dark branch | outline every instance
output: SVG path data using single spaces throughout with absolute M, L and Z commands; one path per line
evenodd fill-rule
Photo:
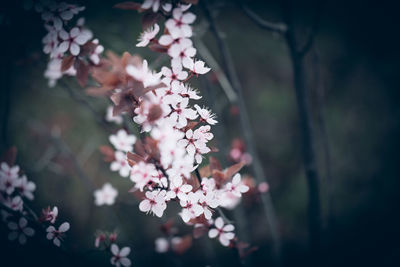
M 270 22 L 265 20 L 260 17 L 245 5 L 241 4 L 241 7 L 246 15 L 256 24 L 261 28 L 269 31 L 281 34 L 284 34 L 287 30 L 287 26 L 283 23 L 278 23 Z

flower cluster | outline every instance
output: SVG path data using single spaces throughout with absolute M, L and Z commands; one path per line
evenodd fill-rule
M 26 175 L 22 175 L 18 165 L 11 166 L 6 162 L 0 162 L 0 203 L 13 210 L 22 214 L 26 212 L 24 208 L 24 201 L 29 201 L 34 199 L 33 193 L 36 187 L 35 184 L 27 179 Z M 14 240 L 18 238 L 20 244 L 25 244 L 27 240 L 26 236 L 33 236 L 35 232 L 32 228 L 28 227 L 28 221 L 23 217 L 17 218 L 7 211 L 2 210 L 2 218 L 5 223 L 7 223 L 8 227 L 11 231 L 8 236 L 9 240 Z
M 124 247 L 120 249 L 116 243 L 117 236 L 116 232 L 108 233 L 100 231 L 96 234 L 95 242 L 95 246 L 96 248 L 100 248 L 110 252 L 111 256 L 110 263 L 118 267 L 121 266 L 127 266 L 125 267 L 131 266 L 131 262 L 129 258 L 127 257 L 130 253 L 131 249 L 128 247 Z
M 190 5 L 162 5 L 160 10 L 160 1 L 145 1 L 139 9 L 166 15 L 164 30 L 154 21 L 139 37 L 138 47 L 148 46 L 153 50 L 165 53 L 170 57 L 170 65 L 161 67 L 161 71 L 157 73 L 149 69 L 147 61 L 125 53 L 121 59 L 109 55 L 110 61 L 114 61 L 113 72 L 122 71 L 118 76 L 118 83 L 113 79 L 113 87 L 111 91 L 111 98 L 114 103 L 113 116 L 125 112 L 131 115 L 142 131 L 144 138 L 137 140 L 122 129 L 115 135 L 111 135 L 110 140 L 116 151 L 111 166 L 112 171 L 118 171 L 121 176 L 130 178 L 133 183 L 133 189 L 142 193 L 143 199 L 139 205 L 140 211 L 162 217 L 168 205 L 172 201 L 179 203 L 181 210 L 179 214 L 182 220 L 188 224 L 212 220 L 214 210 L 220 207 L 232 208 L 237 205 L 243 193 L 250 189 L 242 182 L 240 174 L 237 173 L 244 164 L 240 163 L 224 170 L 217 164 L 197 177 L 193 175 L 203 161 L 203 157 L 211 151 L 208 142 L 214 138 L 210 128 L 217 123 L 215 116 L 207 107 L 201 107 L 196 104 L 192 106 L 190 102 L 201 98 L 196 90 L 187 83 L 190 79 L 209 72 L 210 68 L 206 67 L 204 62 L 195 58 L 197 52 L 191 39 L 193 32 L 191 25 L 197 17 L 189 11 Z M 226 245 L 234 235 L 228 234 L 220 238 L 221 244 Z M 101 85 L 100 91 L 111 86 L 103 79 L 96 79 Z M 221 223 L 218 218 L 217 230 Z M 210 227 L 214 224 L 206 223 Z M 100 69 L 100 73 L 105 71 Z
M 59 3 L 51 1 L 43 1 L 35 5 L 35 10 L 40 13 L 47 33 L 43 39 L 43 52 L 49 55 L 50 59 L 45 72 L 45 77 L 49 79 L 49 86 L 54 86 L 57 80 L 65 74 L 72 76 L 77 75 L 77 71 L 84 72 L 87 67 L 86 61 L 95 65 L 99 64 L 100 60 L 99 55 L 103 52 L 104 48 L 99 44 L 97 39 L 90 41 L 93 36 L 92 32 L 84 27 L 84 18 L 79 18 L 73 23 L 73 19 L 86 8 L 63 2 Z M 83 83 L 85 78 L 80 75 Z

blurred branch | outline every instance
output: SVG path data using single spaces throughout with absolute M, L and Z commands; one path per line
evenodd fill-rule
M 300 127 L 302 139 L 303 151 L 303 159 L 308 186 L 309 227 L 311 252 L 315 255 L 314 259 L 318 262 L 319 251 L 321 243 L 321 213 L 319 176 L 316 163 L 316 158 L 314 148 L 312 121 L 309 100 L 309 93 L 306 80 L 306 75 L 304 57 L 306 55 L 299 50 L 298 40 L 295 33 L 294 28 L 292 4 L 291 0 L 286 0 L 283 7 L 284 9 L 284 17 L 285 21 L 288 26 L 288 30 L 285 35 L 285 39 L 289 50 L 292 63 L 294 79 L 294 84 L 298 109 Z
M 258 16 L 258 15 L 246 6 L 243 4 L 241 4 L 241 7 L 246 15 L 256 24 L 261 28 L 269 31 L 277 33 L 282 34 L 286 33 L 287 30 L 287 26 L 283 23 L 276 23 L 267 21 Z
M 98 123 L 104 128 L 109 131 L 111 131 L 109 124 L 105 121 L 104 116 L 97 112 L 98 111 L 94 108 L 92 106 L 84 97 L 79 94 L 73 89 L 62 79 L 60 81 L 60 87 L 66 91 L 72 99 L 79 103 L 84 107 L 91 112 Z
M 318 52 L 316 48 L 312 49 L 315 83 L 315 88 L 317 95 L 316 108 L 317 106 L 317 117 L 324 154 L 324 159 L 326 174 L 326 195 L 328 210 L 328 214 L 327 218 L 328 228 L 332 228 L 334 221 L 334 215 L 333 194 L 334 190 L 331 163 L 331 152 L 329 142 L 328 133 L 326 128 L 326 124 L 324 118 L 323 112 L 325 101 L 323 81 L 321 75 L 320 60 Z
M 221 53 L 223 65 L 225 69 L 227 77 L 238 96 L 237 101 L 240 110 L 239 114 L 240 122 L 245 141 L 250 153 L 253 157 L 253 162 L 252 167 L 254 171 L 256 180 L 259 182 L 264 182 L 266 178 L 261 162 L 257 153 L 256 146 L 254 142 L 254 137 L 245 105 L 240 82 L 235 70 L 233 62 L 228 48 L 219 31 L 209 8 L 205 2 L 205 0 L 200 2 L 206 16 L 210 24 L 210 28 L 217 42 L 220 53 Z M 261 198 L 265 212 L 267 216 L 268 226 L 272 236 L 275 258 L 279 263 L 281 252 L 281 242 L 278 230 L 277 221 L 274 208 L 272 202 L 271 197 L 269 193 L 261 194 Z
M 316 8 L 315 9 L 313 21 L 311 27 L 311 28 L 305 42 L 301 48 L 299 48 L 298 53 L 302 56 L 303 56 L 308 53 L 311 48 L 312 47 L 319 27 L 322 10 L 323 2 L 322 0 L 314 0 Z

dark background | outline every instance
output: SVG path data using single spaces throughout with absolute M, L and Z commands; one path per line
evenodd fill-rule
M 399 266 L 399 173 L 398 169 L 399 125 L 399 43 L 398 39 L 399 13 L 393 1 L 324 1 L 314 47 L 306 57 L 306 69 L 313 113 L 318 167 L 321 177 L 321 192 L 324 232 L 321 258 L 317 266 Z M 49 89 L 43 75 L 48 57 L 41 52 L 41 39 L 45 34 L 39 15 L 33 11 L 25 11 L 20 3 L 9 1 L 1 10 L 1 116 L 2 150 L 9 145 L 16 145 L 19 150 L 17 162 L 37 185 L 33 207 L 38 212 L 44 207 L 58 205 L 60 212 L 59 223 L 66 219 L 72 224 L 65 243 L 77 254 L 71 255 L 61 253 L 42 237 L 28 238 L 28 244 L 22 247 L 7 240 L 7 229 L 1 226 L 0 241 L 3 266 L 77 266 L 76 260 L 86 260 L 85 265 L 107 266 L 110 257 L 101 252 L 84 252 L 93 249 L 95 229 L 110 230 L 117 229 L 120 234 L 118 244 L 132 246 L 130 257 L 134 266 L 158 266 L 163 265 L 190 266 L 239 266 L 236 253 L 204 238 L 194 241 L 194 246 L 181 256 L 155 254 L 154 239 L 162 235 L 158 229 L 162 221 L 154 217 L 145 215 L 138 210 L 137 201 L 125 193 L 131 184 L 109 170 L 97 149 L 100 144 L 107 144 L 107 134 L 95 122 L 91 113 L 77 103 L 59 86 Z M 284 39 L 267 31 L 260 29 L 231 1 L 209 1 L 218 8 L 216 20 L 223 33 L 231 51 L 242 86 L 259 154 L 266 172 L 283 242 L 283 261 L 285 266 L 308 266 L 316 257 L 308 253 L 307 205 L 307 186 L 302 165 L 301 144 L 290 57 Z M 146 48 L 135 48 L 136 40 L 140 32 L 140 16 L 134 11 L 115 10 L 112 6 L 120 1 L 85 1 L 86 9 L 82 14 L 86 19 L 86 24 L 106 48 L 120 54 L 125 51 L 141 55 L 151 61 L 157 57 Z M 248 234 L 243 239 L 260 247 L 246 262 L 252 266 L 274 266 L 271 254 L 271 240 L 264 215 L 258 204 L 245 202 L 241 204 L 246 215 L 246 227 Z M 224 138 L 215 141 L 215 145 L 226 146 L 234 138 L 241 136 L 237 118 L 229 112 L 230 108 L 222 91 L 216 84 L 207 90 L 197 83 L 205 102 L 216 111 L 220 124 L 213 128 Z M 118 203 L 112 207 L 94 207 L 92 194 L 88 192 L 73 168 L 71 155 L 57 149 L 48 136 L 53 130 L 60 133 L 60 139 L 71 151 L 96 187 L 108 181 L 119 189 Z M 315 1 L 294 1 L 295 21 L 300 38 L 307 35 L 317 5 Z M 261 17 L 271 21 L 282 21 L 281 1 L 247 1 L 247 5 Z M 330 149 L 333 202 L 332 220 L 328 220 L 327 169 L 320 116 L 324 118 L 328 144 Z M 218 49 L 211 34 L 207 32 L 202 38 L 216 59 L 220 61 Z M 86 97 L 100 112 L 104 111 L 107 101 Z M 198 15 L 197 25 L 201 24 L 204 18 L 201 8 L 195 7 L 191 10 Z M 67 82 L 83 95 L 83 91 L 76 82 L 67 78 Z M 45 153 L 54 154 L 50 161 L 43 161 Z M 191 228 L 181 225 L 183 232 L 189 232 Z M 167 217 L 174 217 L 174 211 L 167 211 Z M 224 162 L 224 149 L 219 156 Z M 244 173 L 251 173 L 251 169 L 245 169 Z

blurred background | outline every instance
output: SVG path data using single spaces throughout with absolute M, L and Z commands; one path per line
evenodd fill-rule
M 320 266 L 400 266 L 399 181 L 398 155 L 400 126 L 399 83 L 398 11 L 390 1 L 339 1 L 324 1 L 322 9 L 316 11 L 317 1 L 294 1 L 295 23 L 300 40 L 309 33 L 315 12 L 321 12 L 313 47 L 305 57 L 305 68 L 313 121 L 314 138 L 321 189 L 322 223 L 323 228 Z M 159 228 L 164 221 L 152 216 L 147 216 L 138 210 L 138 201 L 128 192 L 132 183 L 109 170 L 109 165 L 103 161 L 99 146 L 108 143 L 108 133 L 101 128 L 90 111 L 70 96 L 63 86 L 67 85 L 105 116 L 106 100 L 87 96 L 77 82 L 67 77 L 54 88 L 49 88 L 43 75 L 48 59 L 42 52 L 41 39 L 46 34 L 37 12 L 24 10 L 22 3 L 17 2 L 1 7 L 0 20 L 2 29 L 1 86 L 1 112 L 2 152 L 11 144 L 18 148 L 17 162 L 37 187 L 32 207 L 38 212 L 46 206 L 59 206 L 60 221 L 69 221 L 72 225 L 65 242 L 85 261 L 84 265 L 109 266 L 109 255 L 92 250 L 96 230 L 117 231 L 119 246 L 131 246 L 133 266 L 240 266 L 236 252 L 223 247 L 216 241 L 205 236 L 193 241 L 193 246 L 182 255 L 155 253 L 154 240 L 163 235 Z M 315 256 L 309 253 L 309 238 L 307 208 L 308 194 L 301 149 L 302 145 L 291 61 L 285 39 L 278 35 L 257 27 L 233 1 L 207 1 L 215 13 L 215 19 L 230 50 L 241 84 L 258 154 L 262 163 L 277 216 L 279 232 L 282 240 L 282 266 L 309 266 Z M 140 16 L 137 12 L 113 9 L 113 5 L 120 1 L 85 1 L 86 10 L 82 13 L 87 25 L 105 48 L 120 55 L 125 51 L 142 56 L 158 69 L 162 64 L 155 53 L 146 48 L 135 48 L 136 40 L 141 31 Z M 220 123 L 214 128 L 215 138 L 212 143 L 221 149 L 216 155 L 226 167 L 230 163 L 228 155 L 234 138 L 243 138 L 236 107 L 230 103 L 212 72 L 193 84 L 203 96 L 202 102 L 214 110 Z M 228 213 L 232 218 L 240 216 L 243 240 L 259 248 L 246 259 L 247 266 L 274 266 L 271 235 L 260 202 L 247 200 L 245 196 L 239 207 L 241 214 Z M 2 224 L 0 238 L 2 260 L 7 262 L 5 266 L 74 266 L 75 262 L 59 254 L 56 249 L 35 237 L 22 247 L 7 240 L 7 230 Z M 191 9 L 198 17 L 195 26 L 196 40 L 205 46 L 217 62 L 221 63 L 220 52 L 213 36 L 207 29 L 203 10 L 196 6 Z M 246 5 L 264 19 L 277 22 L 282 21 L 281 1 L 245 1 Z M 120 190 L 115 206 L 94 207 L 93 188 L 101 187 L 107 181 Z M 166 219 L 175 217 L 180 234 L 190 233 L 192 227 L 184 226 L 172 208 L 167 210 Z M 253 176 L 252 169 L 247 167 L 241 173 Z M 330 206 L 328 191 L 332 193 Z

